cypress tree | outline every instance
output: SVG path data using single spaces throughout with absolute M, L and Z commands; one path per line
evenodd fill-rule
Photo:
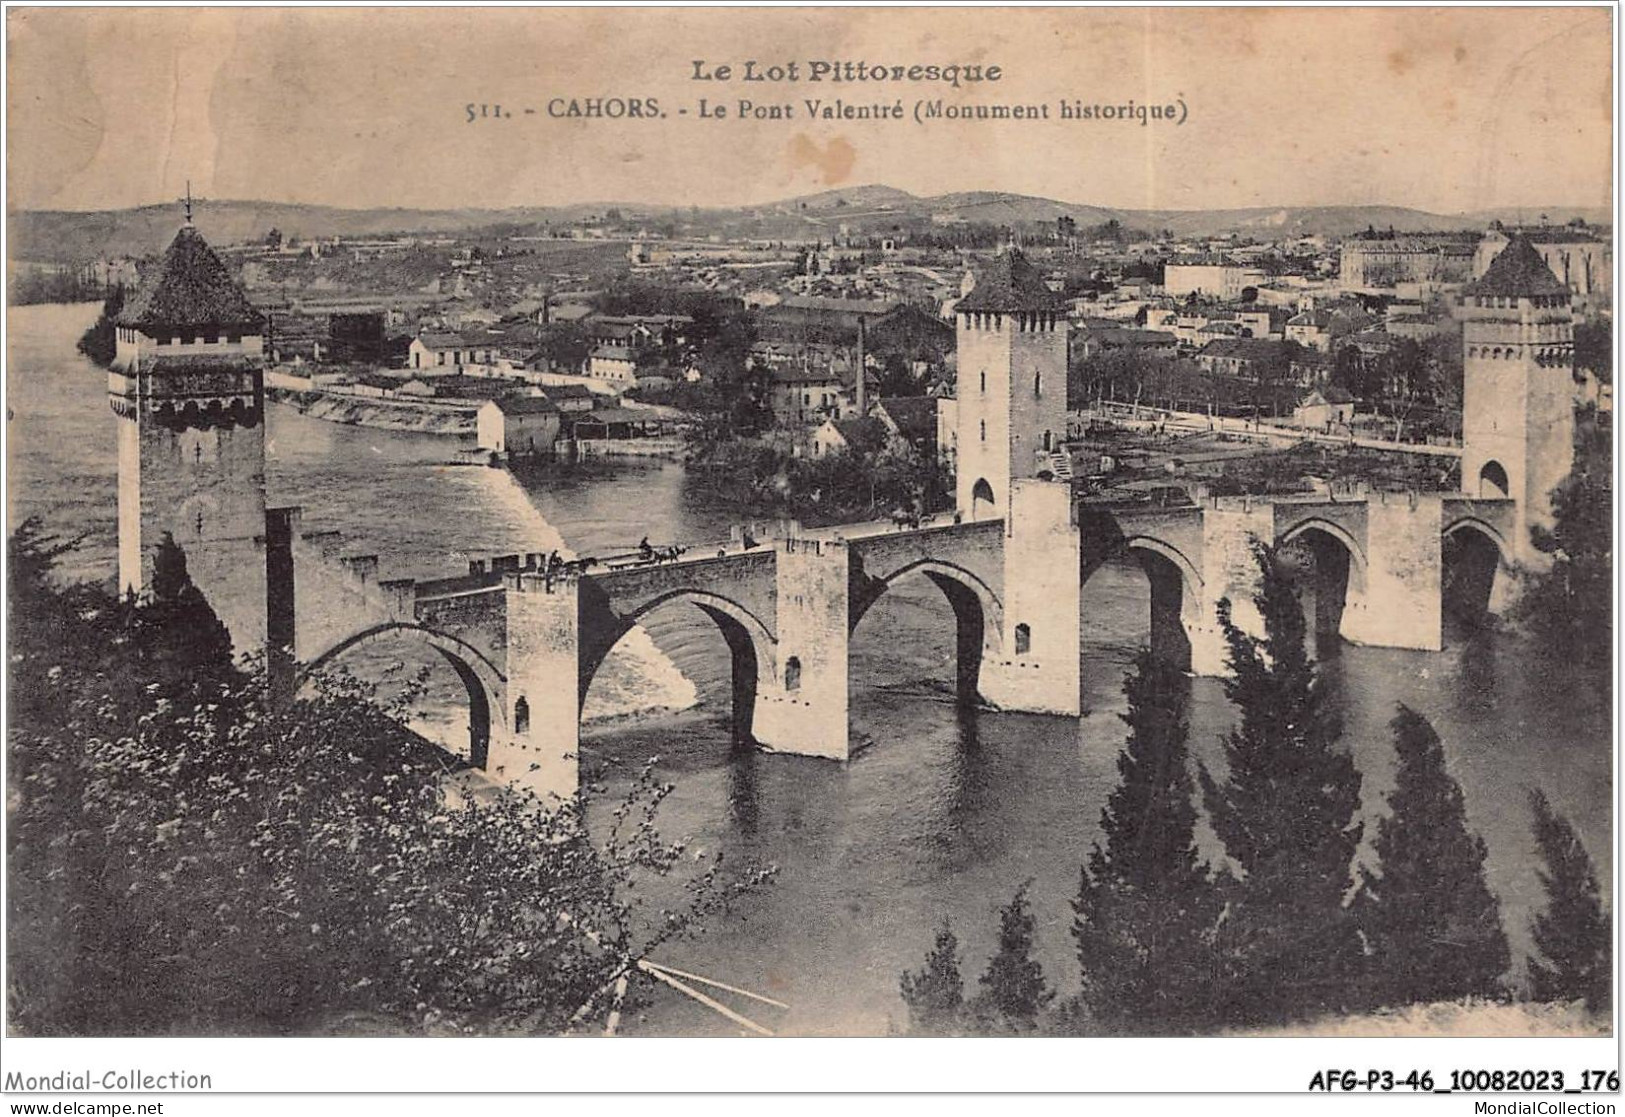
M 1612 649 L 1613 559 L 1613 477 L 1612 446 L 1607 430 L 1585 423 L 1577 433 L 1575 465 L 1569 476 L 1551 493 L 1553 526 L 1534 525 L 1530 531 L 1533 546 L 1551 557 L 1549 569 L 1529 574 L 1512 615 L 1530 628 L 1544 650 L 1566 663 L 1604 672 L 1610 667 Z
M 1401 703 L 1391 724 L 1398 760 L 1395 787 L 1388 797 L 1390 814 L 1379 821 L 1374 847 L 1378 860 L 1377 872 L 1364 868 L 1354 909 L 1369 951 L 1367 990 L 1372 1004 L 1391 1005 L 1494 996 L 1511 960 L 1497 901 L 1486 885 L 1483 869 L 1486 855 L 1484 841 L 1467 829 L 1464 799 L 1460 787 L 1447 770 L 1440 740 L 1427 720 Z
M 900 981 L 901 995 L 908 1010 L 908 1032 L 914 1035 L 939 1036 L 958 1034 L 963 1027 L 964 999 L 957 938 L 945 920 L 936 937 L 933 950 L 928 954 L 920 972 L 904 972 Z
M 236 680 L 230 634 L 189 575 L 184 551 L 166 531 L 155 548 L 148 598 L 136 613 L 138 645 L 148 667 L 150 679 L 176 698 L 184 695 L 201 696 L 224 689 Z
M 1206 808 L 1214 830 L 1243 877 L 1227 874 L 1221 885 L 1229 904 L 1217 937 L 1226 984 L 1222 1009 L 1229 1023 L 1260 1023 L 1347 1009 L 1364 952 L 1345 901 L 1351 882 L 1351 862 L 1364 828 L 1354 819 L 1360 804 L 1361 777 L 1347 751 L 1339 747 L 1341 723 L 1323 691 L 1306 649 L 1304 617 L 1290 576 L 1274 547 L 1256 542 L 1254 552 L 1263 577 L 1255 600 L 1266 635 L 1251 637 L 1233 622 L 1230 601 L 1221 599 L 1218 609 L 1232 675 L 1223 684 L 1241 719 L 1224 741 L 1227 781 L 1220 785 L 1203 765 L 1200 774 Z
M 1553 811 L 1544 793 L 1537 789 L 1530 794 L 1535 836 L 1545 867 L 1536 871 L 1547 894 L 1547 908 L 1533 917 L 1531 926 L 1539 957 L 1531 957 L 1529 968 L 1533 996 L 1536 1001 L 1561 1001 L 1582 999 L 1593 1012 L 1606 1012 L 1610 1005 L 1612 928 L 1603 909 L 1593 863 L 1567 818 Z
M 1032 1032 L 1038 1028 L 1040 1015 L 1054 997 L 1045 980 L 1040 963 L 1033 956 L 1035 922 L 1027 898 L 1028 884 L 1024 883 L 1017 891 L 1010 903 L 1001 910 L 998 948 L 979 982 L 982 987 L 971 1008 L 984 1030 L 1008 1032 Z
M 170 624 L 183 628 L 188 635 L 186 653 L 198 664 L 223 660 L 230 661 L 231 649 L 229 633 L 189 575 L 185 552 L 166 531 L 155 549 L 152 579 L 150 585 L 150 607 L 155 615 Z
M 1199 861 L 1195 839 L 1196 814 L 1186 749 L 1189 684 L 1181 671 L 1143 649 L 1125 681 L 1129 735 L 1116 763 L 1120 778 L 1100 816 L 1104 842 L 1094 844 L 1074 905 L 1073 934 L 1082 973 L 1081 1005 L 1095 1024 L 1109 1031 L 1138 1034 L 1177 1034 L 1200 1030 L 1211 1009 L 1213 970 L 1212 938 L 1221 905 L 1207 866 Z

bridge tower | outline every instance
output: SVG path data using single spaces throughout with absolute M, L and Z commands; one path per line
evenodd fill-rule
M 1002 653 L 981 663 L 980 691 L 986 699 L 1006 709 L 1073 715 L 1081 709 L 1079 658 L 1080 533 L 1072 508 L 1070 483 L 1056 481 L 1056 455 L 1066 453 L 1067 329 L 1064 299 L 1049 289 L 1036 268 L 1013 247 L 999 256 L 957 306 L 958 395 L 957 508 L 964 519 L 1004 519 L 1005 593 Z
M 142 593 L 151 574 L 154 549 L 166 533 L 184 550 L 189 574 L 229 630 L 236 653 L 260 650 L 266 643 L 266 524 L 263 362 L 265 323 L 192 222 L 188 201 L 186 221 L 169 246 L 155 275 L 144 283 L 116 319 L 116 355 L 109 377 L 109 403 L 119 418 L 119 584 L 121 592 Z
M 1037 269 L 1013 247 L 999 256 L 957 306 L 957 507 L 966 520 L 1007 516 L 1014 480 L 1054 477 L 1051 454 L 1062 452 L 1066 432 L 1067 336 L 1064 299 L 1048 289 Z
M 1462 289 L 1459 312 L 1464 322 L 1464 368 L 1462 490 L 1468 497 L 1509 497 L 1518 503 L 1511 545 L 1518 561 L 1538 564 L 1547 560 L 1530 543 L 1529 528 L 1551 523 L 1551 491 L 1568 476 L 1573 463 L 1574 418 L 1572 297 L 1566 285 L 1557 279 L 1526 235 L 1520 233 L 1500 252 L 1481 278 Z

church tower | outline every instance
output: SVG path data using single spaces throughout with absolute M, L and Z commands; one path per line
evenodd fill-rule
M 183 550 L 189 574 L 229 630 L 237 654 L 263 649 L 266 637 L 265 460 L 263 365 L 265 321 L 192 223 L 188 201 L 186 222 L 169 246 L 156 273 L 141 286 L 116 319 L 116 357 L 109 376 L 110 405 L 119 418 L 119 591 L 141 593 L 150 580 L 154 550 L 167 532 Z
M 1036 268 L 1015 248 L 1001 254 L 957 305 L 957 507 L 966 520 L 1007 516 L 1013 480 L 1055 476 L 1052 455 L 1061 451 L 1066 432 L 1067 328 L 1064 299 L 1046 286 Z
M 1481 277 L 1463 289 L 1458 312 L 1463 321 L 1464 363 L 1462 489 L 1470 497 L 1515 499 L 1518 508 L 1511 548 L 1521 562 L 1542 563 L 1546 559 L 1530 545 L 1529 527 L 1551 524 L 1551 492 L 1570 474 L 1574 456 L 1573 318 L 1569 288 L 1557 279 L 1526 235 L 1519 234 L 1501 251 Z

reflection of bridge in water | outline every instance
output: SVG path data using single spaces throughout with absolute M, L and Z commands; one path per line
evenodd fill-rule
M 1010 710 L 1076 715 L 1080 711 L 1081 588 L 1097 568 L 1118 555 L 1138 557 L 1151 583 L 1151 647 L 1204 675 L 1223 671 L 1224 649 L 1216 604 L 1228 596 L 1241 626 L 1256 631 L 1254 539 L 1304 543 L 1314 550 L 1319 622 L 1353 643 L 1413 649 L 1439 649 L 1444 583 L 1462 570 L 1489 606 L 1493 580 L 1509 560 L 1513 502 L 1434 494 L 1359 493 L 1337 497 L 1219 498 L 1185 507 L 1075 505 L 1067 484 L 1033 480 L 1013 482 L 1010 518 L 937 523 L 912 529 L 887 522 L 782 532 L 760 543 L 693 544 L 673 560 L 643 561 L 632 556 L 551 572 L 542 554 L 502 556 L 470 564 L 468 573 L 431 581 L 379 580 L 377 556 L 340 557 L 334 536 L 300 534 L 296 510 L 271 510 L 271 624 L 306 670 L 316 669 L 370 641 L 408 639 L 434 648 L 454 668 L 468 695 L 472 762 L 499 778 L 566 795 L 575 787 L 580 712 L 593 677 L 620 639 L 655 610 L 691 604 L 713 620 L 730 654 L 735 734 L 774 750 L 843 759 L 848 755 L 848 640 L 867 610 L 899 580 L 921 574 L 942 590 L 955 618 L 958 693 L 962 699 Z

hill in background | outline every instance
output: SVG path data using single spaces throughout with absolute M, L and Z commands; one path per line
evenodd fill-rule
M 845 229 L 857 235 L 916 230 L 960 222 L 1021 228 L 1051 224 L 1067 215 L 1084 228 L 1114 219 L 1132 230 L 1171 231 L 1176 237 L 1199 238 L 1237 234 L 1267 239 L 1312 235 L 1346 236 L 1369 227 L 1407 232 L 1479 229 L 1496 219 L 1519 224 L 1544 216 L 1557 225 L 1576 217 L 1606 225 L 1611 215 L 1603 208 L 1557 207 L 1444 215 L 1394 206 L 1333 206 L 1200 210 L 1139 210 L 1085 205 L 1004 192 L 964 192 L 924 198 L 881 184 L 833 190 L 756 206 L 704 209 L 607 203 L 504 209 L 358 209 L 253 201 L 197 201 L 197 220 L 217 244 L 258 240 L 274 227 L 295 238 L 378 236 L 391 233 L 447 234 L 535 232 L 617 210 L 623 221 L 680 229 L 684 234 L 827 241 Z M 12 260 L 75 263 L 110 256 L 154 254 L 172 238 L 179 219 L 178 206 L 170 204 L 109 211 L 18 211 L 8 216 Z

